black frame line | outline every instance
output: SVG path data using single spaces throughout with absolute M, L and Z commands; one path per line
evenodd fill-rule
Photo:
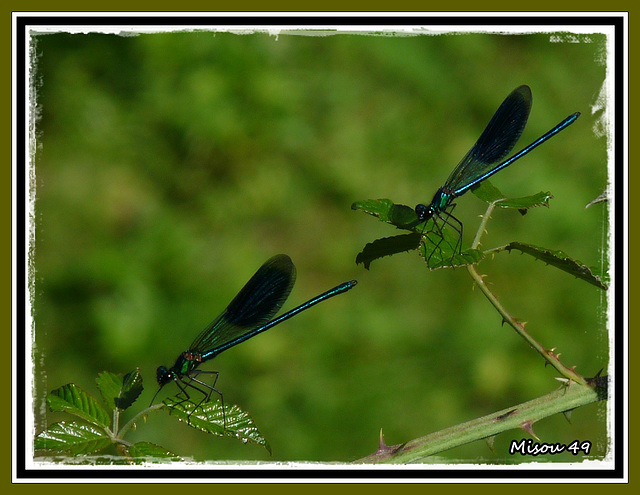
M 50 480 L 85 480 L 119 482 L 138 480 L 161 483 L 171 479 L 200 481 L 297 480 L 346 480 L 374 482 L 380 480 L 422 481 L 509 480 L 517 482 L 521 478 L 536 478 L 551 481 L 563 479 L 588 482 L 592 480 L 621 480 L 624 475 L 625 458 L 623 434 L 628 434 L 624 425 L 623 395 L 628 386 L 622 357 L 629 352 L 624 347 L 624 299 L 623 274 L 628 270 L 624 257 L 623 235 L 626 219 L 622 192 L 629 187 L 624 182 L 624 81 L 626 26 L 623 12 L 590 16 L 526 13 L 489 16 L 462 13 L 458 16 L 423 13 L 412 15 L 369 15 L 363 12 L 348 17 L 344 13 L 311 15 L 278 16 L 276 12 L 263 17 L 256 13 L 247 16 L 206 13 L 202 15 L 115 15 L 111 13 L 97 13 L 90 15 L 13 13 L 15 29 L 11 38 L 15 48 L 15 145 L 16 167 L 12 170 L 15 180 L 15 225 L 17 236 L 11 241 L 17 263 L 13 270 L 17 286 L 11 288 L 16 302 L 13 366 L 17 399 L 14 404 L 15 446 L 12 473 L 14 482 L 34 482 Z M 31 362 L 22 362 L 30 330 L 26 325 L 25 279 L 28 261 L 25 257 L 26 210 L 25 181 L 29 157 L 25 152 L 28 137 L 24 133 L 28 111 L 25 92 L 26 32 L 37 27 L 78 26 L 94 27 L 131 26 L 184 26 L 211 27 L 246 26 L 250 27 L 275 25 L 295 29 L 316 29 L 321 26 L 439 26 L 539 26 L 543 27 L 584 26 L 609 26 L 613 28 L 613 63 L 616 69 L 613 104 L 615 117 L 612 125 L 621 132 L 615 132 L 614 153 L 617 195 L 614 203 L 617 238 L 613 255 L 617 258 L 614 280 L 617 286 L 612 328 L 615 336 L 618 357 L 612 370 L 616 401 L 614 430 L 610 436 L 616 437 L 614 457 L 615 469 L 588 470 L 570 468 L 524 470 L 498 469 L 490 465 L 443 470 L 427 465 L 396 469 L 378 466 L 333 467 L 329 465 L 316 469 L 293 468 L 253 469 L 249 466 L 237 469 L 210 469 L 178 468 L 156 469 L 115 466 L 110 468 L 94 467 L 90 470 L 67 468 L 28 469 L 26 461 L 29 432 L 25 430 L 27 412 L 25 406 L 26 376 L 30 374 Z

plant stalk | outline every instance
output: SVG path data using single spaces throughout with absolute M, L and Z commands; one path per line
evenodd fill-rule
M 585 386 L 587 381 L 572 368 L 568 368 L 559 360 L 558 355 L 553 352 L 553 349 L 546 349 L 531 336 L 525 329 L 525 325 L 511 316 L 493 293 L 489 289 L 485 283 L 482 276 L 478 273 L 474 265 L 468 265 L 467 269 L 475 283 L 485 296 L 496 309 L 502 317 L 503 321 L 510 325 L 518 334 L 564 377 Z M 495 207 L 495 203 L 490 203 L 483 217 L 471 247 L 476 250 L 480 244 L 481 237 L 486 230 L 486 225 Z

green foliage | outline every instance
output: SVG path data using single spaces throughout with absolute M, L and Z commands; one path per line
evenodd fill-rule
M 456 244 L 456 240 L 446 240 L 450 235 L 449 231 L 445 234 L 445 240 L 443 243 L 441 237 L 433 231 L 430 231 L 422 236 L 419 252 L 421 256 L 427 263 L 428 269 L 433 270 L 443 268 L 453 268 L 472 265 L 478 263 L 485 257 L 483 252 L 477 249 L 466 249 L 459 253 L 453 250 Z
M 607 289 L 607 285 L 602 281 L 602 275 L 593 273 L 596 269 L 587 266 L 577 260 L 573 259 L 561 251 L 553 251 L 543 248 L 518 242 L 511 242 L 504 248 L 508 251 L 515 249 L 532 256 L 537 259 L 542 261 L 585 281 L 601 289 Z
M 489 203 L 470 248 L 465 250 L 461 250 L 462 234 L 462 227 L 457 228 L 447 219 L 446 212 L 440 215 L 433 215 L 425 222 L 420 222 L 415 213 L 411 218 L 410 208 L 403 205 L 397 205 L 388 199 L 363 201 L 354 203 L 351 209 L 360 210 L 400 229 L 412 231 L 409 235 L 380 239 L 366 245 L 356 259 L 368 268 L 373 260 L 417 247 L 430 270 L 466 266 L 476 284 L 506 322 L 536 350 L 544 359 L 569 380 L 573 380 L 584 385 L 586 381 L 582 376 L 560 362 L 559 355 L 541 345 L 526 331 L 523 324 L 511 315 L 487 286 L 474 267 L 488 255 L 516 249 L 565 272 L 569 273 L 602 289 L 608 289 L 600 277 L 582 263 L 570 257 L 561 251 L 554 251 L 515 241 L 503 246 L 482 251 L 478 249 L 492 213 L 498 204 L 506 208 L 515 208 L 523 215 L 530 209 L 541 205 L 548 206 L 551 193 L 540 193 L 530 196 L 514 199 L 507 198 L 494 185 L 489 184 L 475 188 L 475 195 Z M 398 239 L 403 240 L 410 236 L 410 242 L 400 243 Z M 449 213 L 454 209 L 455 204 L 450 204 Z
M 149 459 L 175 461 L 181 461 L 182 459 L 171 452 L 155 444 L 147 442 L 138 442 L 127 448 L 128 457 L 136 463 L 140 463 Z
M 106 427 L 110 422 L 111 418 L 107 412 L 93 397 L 89 396 L 77 386 L 73 384 L 69 384 L 52 391 L 47 398 L 49 408 L 53 411 L 63 411 L 80 417 L 101 427 Z
M 472 191 L 476 196 L 487 203 L 495 203 L 497 207 L 504 208 L 511 208 L 518 209 L 524 216 L 528 209 L 543 206 L 549 207 L 549 202 L 553 197 L 550 192 L 540 192 L 533 195 L 520 198 L 508 198 L 497 188 L 490 182 L 490 181 L 486 180 Z
M 197 405 L 189 401 L 179 400 L 172 398 L 168 398 L 164 402 L 172 414 L 182 421 L 186 421 L 189 425 L 204 432 L 218 436 L 228 436 L 236 438 L 244 443 L 251 442 L 262 446 L 271 454 L 271 448 L 266 440 L 258 430 L 250 416 L 235 405 L 222 407 L 220 401 L 208 402 Z
M 407 230 L 412 233 L 388 238 L 378 239 L 366 245 L 356 258 L 356 263 L 361 263 L 368 269 L 372 261 L 387 256 L 416 249 L 427 263 L 429 269 L 452 268 L 477 264 L 485 258 L 485 252 L 472 248 L 459 252 L 455 249 L 458 242 L 457 234 L 450 229 L 442 229 L 435 226 L 435 219 L 430 219 L 425 223 L 419 221 L 413 209 L 408 206 L 394 203 L 388 199 L 355 201 L 350 208 L 360 210 L 400 229 Z M 488 180 L 472 191 L 481 199 L 502 208 L 518 209 L 523 215 L 531 208 L 549 205 L 549 201 L 553 196 L 548 192 L 542 192 L 529 196 L 518 198 L 507 198 L 494 186 Z M 554 258 L 547 249 L 545 258 L 547 262 L 567 271 L 572 261 L 563 252 Z M 583 278 L 588 276 L 582 264 L 580 269 L 576 269 L 571 272 Z M 505 249 L 517 248 L 522 244 L 514 242 Z M 541 259 L 543 250 L 539 248 L 538 252 Z M 563 257 L 562 263 L 553 263 L 558 260 Z M 527 249 L 528 254 L 532 254 L 533 249 Z M 594 277 L 584 280 L 595 281 Z M 580 262 L 573 262 L 575 268 Z
M 101 450 L 111 445 L 111 438 L 105 432 L 103 428 L 98 428 L 90 424 L 81 424 L 74 422 L 62 422 L 53 425 L 45 431 L 39 434 L 35 439 L 34 446 L 35 450 L 45 450 L 52 453 L 67 454 L 74 456 L 90 454 Z
M 142 378 L 138 370 L 124 375 L 124 377 L 107 372 L 100 373 L 96 381 L 99 390 L 105 403 L 112 409 L 117 408 L 121 410 L 125 410 L 131 406 L 142 392 L 143 388 L 142 383 Z
M 387 256 L 416 249 L 421 241 L 421 236 L 417 233 L 398 235 L 392 237 L 377 239 L 370 243 L 367 243 L 363 249 L 356 257 L 356 264 L 363 264 L 366 269 L 369 269 L 372 261 Z
M 132 405 L 143 390 L 142 379 L 138 369 L 123 376 L 107 372 L 101 372 L 95 381 L 105 404 L 112 410 L 112 418 L 95 399 L 73 383 L 61 387 L 48 394 L 47 401 L 52 412 L 64 412 L 80 418 L 85 422 L 63 421 L 51 425 L 35 437 L 34 448 L 42 455 L 68 455 L 75 456 L 95 454 L 115 445 L 120 456 L 129 462 L 182 460 L 179 456 L 160 446 L 146 441 L 131 443 L 123 437 L 153 410 L 162 409 L 194 428 L 214 436 L 225 436 L 238 439 L 243 443 L 252 442 L 264 447 L 270 452 L 270 447 L 258 430 L 250 416 L 235 405 L 222 407 L 219 401 L 197 404 L 175 398 L 167 398 L 162 405 L 149 407 L 138 413 L 123 428 L 119 427 L 120 413 Z
M 378 217 L 381 221 L 392 224 L 401 229 L 409 230 L 413 230 L 419 221 L 413 208 L 403 205 L 394 204 L 390 199 L 379 199 L 377 200 L 371 200 L 359 201 L 352 204 L 351 208 L 354 210 L 359 210 L 373 216 Z
M 425 223 L 419 221 L 414 211 L 409 206 L 396 204 L 388 199 L 358 201 L 352 204 L 352 210 L 360 210 L 400 229 L 411 231 L 411 233 L 387 238 L 378 239 L 366 245 L 356 258 L 356 263 L 362 263 L 368 269 L 372 261 L 387 256 L 416 249 L 427 263 L 429 269 L 450 268 L 477 264 L 484 259 L 487 253 L 494 253 L 516 249 L 602 289 L 606 289 L 602 274 L 595 274 L 596 269 L 587 266 L 559 250 L 552 250 L 516 241 L 511 242 L 503 246 L 482 251 L 475 247 L 459 252 L 455 249 L 458 243 L 457 232 L 436 226 L 436 219 L 430 219 Z M 493 185 L 486 181 L 473 191 L 479 198 L 493 206 L 516 209 L 524 215 L 531 208 L 542 206 L 549 206 L 549 200 L 554 197 L 548 192 L 542 192 L 529 196 L 518 198 L 507 198 Z M 481 231 L 485 227 L 486 221 L 480 225 Z M 482 234 L 480 230 L 476 238 Z
M 554 251 L 515 241 L 501 247 L 484 250 L 477 249 L 495 206 L 514 208 L 524 215 L 528 209 L 543 205 L 548 207 L 551 193 L 542 193 L 515 199 L 506 198 L 497 188 L 488 183 L 475 189 L 474 194 L 490 204 L 480 223 L 471 248 L 458 252 L 461 233 L 437 224 L 440 219 L 433 218 L 422 224 L 408 206 L 395 204 L 388 199 L 360 201 L 353 204 L 351 209 L 360 210 L 400 229 L 409 230 L 413 233 L 387 238 L 379 239 L 367 244 L 356 260 L 368 268 L 373 260 L 417 248 L 430 270 L 438 268 L 455 268 L 465 265 L 478 288 L 482 291 L 503 319 L 536 351 L 564 377 L 565 385 L 561 390 L 525 404 L 521 404 L 500 412 L 459 425 L 392 447 L 387 446 L 382 438 L 378 451 L 358 462 L 373 463 L 385 462 L 400 463 L 424 462 L 428 457 L 468 442 L 484 438 L 490 438 L 511 428 L 521 428 L 536 438 L 532 428 L 533 423 L 556 413 L 571 411 L 577 407 L 607 398 L 607 386 L 608 378 L 586 379 L 561 362 L 558 354 L 540 344 L 525 329 L 525 325 L 510 314 L 488 287 L 474 266 L 491 254 L 516 249 L 604 290 L 608 287 L 588 267 L 560 251 Z

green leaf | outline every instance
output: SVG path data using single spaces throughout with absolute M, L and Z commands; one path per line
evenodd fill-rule
M 367 270 L 373 260 L 418 248 L 420 254 L 427 262 L 429 269 L 450 268 L 478 263 L 484 258 L 483 252 L 475 249 L 464 251 L 460 253 L 455 252 L 459 240 L 458 233 L 451 229 L 435 227 L 433 218 L 427 221 L 426 225 L 418 220 L 415 210 L 405 205 L 395 204 L 390 199 L 376 199 L 356 202 L 352 204 L 352 209 L 362 211 L 404 230 L 409 230 L 413 233 L 379 239 L 367 244 L 361 252 L 356 257 L 356 264 L 362 263 Z
M 544 206 L 548 207 L 550 201 L 553 197 L 550 192 L 540 192 L 536 194 L 519 198 L 507 198 L 501 191 L 488 181 L 483 181 L 477 188 L 473 189 L 472 193 L 482 200 L 488 203 L 495 203 L 497 207 L 505 208 L 518 209 L 524 215 L 528 209 L 536 207 Z
M 490 203 L 494 203 L 501 200 L 505 199 L 505 197 L 499 189 L 492 184 L 489 180 L 485 180 L 476 187 L 471 189 L 472 193 L 477 197 L 483 201 Z
M 109 409 L 115 409 L 115 398 L 119 395 L 122 384 L 122 377 L 112 373 L 105 371 L 97 375 L 96 382 L 97 387 L 105 403 Z
M 477 263 L 484 259 L 484 255 L 482 251 L 475 249 L 470 249 L 458 252 L 461 240 L 458 232 L 451 228 L 433 228 L 422 233 L 419 249 L 419 254 L 427 263 L 428 269 L 433 270 L 443 268 L 453 268 L 461 266 L 465 266 Z
M 123 387 L 120 396 L 115 401 L 118 408 L 123 410 L 131 406 L 143 391 L 142 378 L 139 368 L 130 372 L 125 375 L 123 379 Z
M 99 451 L 109 446 L 112 442 L 108 435 L 102 430 L 90 424 L 81 424 L 74 422 L 60 422 L 52 425 L 45 431 L 36 436 L 34 443 L 35 450 L 44 450 L 57 453 L 67 453 L 75 456 L 79 455 L 88 454 Z
M 365 245 L 363 251 L 358 254 L 356 258 L 356 264 L 364 264 L 365 269 L 369 269 L 371 262 L 385 256 L 390 256 L 397 253 L 417 249 L 420 243 L 421 237 L 420 233 L 410 233 L 386 238 L 378 239 Z
M 99 374 L 96 380 L 97 386 L 100 391 L 105 402 L 110 408 L 116 408 L 123 410 L 131 406 L 143 391 L 142 380 L 139 369 L 137 369 L 125 375 L 117 375 L 106 371 Z
M 111 417 L 107 412 L 93 397 L 88 395 L 79 387 L 72 383 L 63 386 L 51 392 L 47 397 L 47 403 L 52 411 L 64 411 L 84 419 L 99 426 L 106 428 L 110 425 Z
M 496 206 L 503 208 L 507 208 L 518 209 L 524 215 L 528 209 L 542 206 L 549 207 L 549 203 L 553 196 L 550 192 L 539 192 L 539 193 L 529 196 L 518 198 L 505 199 L 496 203 Z
M 444 268 L 452 268 L 476 264 L 484 259 L 484 253 L 476 249 L 469 249 L 459 253 L 455 251 L 456 243 L 447 229 L 443 230 L 444 240 L 437 232 L 428 232 L 422 238 L 419 250 L 421 256 L 427 263 L 428 269 L 433 270 Z
M 506 246 L 506 250 L 516 249 L 522 252 L 573 275 L 598 287 L 606 290 L 607 286 L 603 281 L 601 275 L 594 274 L 594 270 L 579 261 L 571 258 L 565 253 L 561 251 L 554 251 L 544 248 L 518 242 L 512 242 Z
M 434 253 L 434 255 L 429 258 L 425 256 L 423 250 L 421 250 L 421 255 L 427 263 L 429 269 L 433 271 L 434 270 L 444 268 L 453 268 L 477 264 L 484 259 L 484 255 L 482 251 L 475 249 L 469 249 L 455 254 L 450 257 L 443 257 Z
M 138 442 L 128 448 L 128 454 L 138 463 L 144 461 L 158 461 L 162 460 L 177 461 L 182 461 L 183 459 L 177 455 L 161 446 L 148 442 Z
M 406 205 L 396 204 L 392 201 L 388 199 L 378 199 L 374 200 L 367 200 L 354 202 L 351 207 L 354 210 L 359 210 L 376 217 L 382 221 L 393 225 L 401 229 L 414 231 L 416 227 L 420 223 L 414 210 Z
M 184 421 L 192 427 L 213 435 L 233 437 L 239 439 L 244 443 L 252 442 L 265 447 L 271 454 L 271 448 L 266 440 L 259 431 L 249 414 L 243 411 L 236 405 L 225 405 L 224 414 L 220 401 L 206 402 L 197 406 L 190 401 L 181 401 L 175 398 L 167 398 L 163 402 L 172 415 L 176 416 L 179 420 Z

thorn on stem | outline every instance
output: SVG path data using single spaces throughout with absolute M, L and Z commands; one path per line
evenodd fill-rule
M 571 424 L 571 417 L 573 410 L 573 409 L 565 411 L 564 410 L 563 414 L 568 423 Z
M 549 356 L 557 360 L 559 360 L 561 353 L 556 353 L 554 352 L 556 348 L 553 348 L 546 351 Z
M 402 444 L 391 446 L 387 445 L 384 439 L 383 429 L 381 428 L 380 430 L 378 450 L 376 451 L 376 455 L 385 454 L 393 454 L 402 447 Z
M 497 435 L 493 435 L 484 439 L 486 440 L 488 446 L 493 453 L 495 453 L 494 444 L 496 436 Z
M 539 437 L 534 433 L 532 425 L 533 423 L 530 421 L 526 421 L 520 425 L 523 430 L 524 430 L 533 437 L 537 440 L 540 441 Z
M 379 437 L 379 442 L 378 451 L 384 451 L 389 448 L 388 447 L 385 442 L 384 439 L 383 429 L 381 427 Z

